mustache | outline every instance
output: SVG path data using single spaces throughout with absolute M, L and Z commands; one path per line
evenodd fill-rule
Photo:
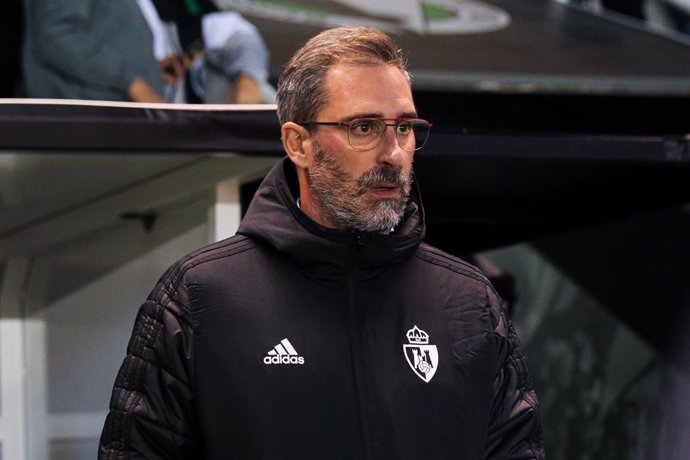
M 375 168 L 363 174 L 358 181 L 358 192 L 361 194 L 365 193 L 367 188 L 378 183 L 384 183 L 396 185 L 404 189 L 407 187 L 410 181 L 408 175 L 402 171 L 402 167 L 390 165 L 383 165 L 383 166 Z

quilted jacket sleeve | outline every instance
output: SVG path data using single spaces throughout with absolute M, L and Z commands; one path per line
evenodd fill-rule
M 173 276 L 165 275 L 139 310 L 127 351 L 127 355 L 118 373 L 111 398 L 110 409 L 101 436 L 99 448 L 99 459 L 168 459 L 199 458 L 195 453 L 198 445 L 193 419 L 193 395 L 191 385 L 191 368 L 192 336 L 189 311 L 185 305 L 184 294 L 171 288 Z
M 541 419 L 538 400 L 527 369 L 526 361 L 513 325 L 501 305 L 492 289 L 489 296 L 498 317 L 498 323 L 495 331 L 498 342 L 500 360 L 494 384 L 494 393 L 485 459 L 543 460 L 545 455 L 543 444 Z

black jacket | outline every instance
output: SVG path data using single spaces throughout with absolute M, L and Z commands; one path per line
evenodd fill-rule
M 139 311 L 126 358 L 117 378 L 99 450 L 101 458 L 318 459 L 544 459 L 538 404 L 516 335 L 492 286 L 476 268 L 423 243 L 424 215 L 417 198 L 411 202 L 401 227 L 392 236 L 326 229 L 307 218 L 295 204 L 296 177 L 291 163 L 284 159 L 267 175 L 235 236 L 197 251 L 170 267 Z

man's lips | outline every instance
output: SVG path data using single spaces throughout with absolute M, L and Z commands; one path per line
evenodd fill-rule
M 379 197 L 384 198 L 397 198 L 400 194 L 400 187 L 398 184 L 390 183 L 379 183 L 373 185 L 369 187 L 370 192 Z

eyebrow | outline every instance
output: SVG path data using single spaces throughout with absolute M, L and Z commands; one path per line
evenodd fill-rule
M 339 121 L 349 121 L 360 118 L 384 118 L 383 115 L 384 114 L 371 112 L 372 113 L 358 113 L 350 115 L 346 117 L 344 117 Z M 418 114 L 415 112 L 408 112 L 400 114 L 395 118 L 417 118 Z

